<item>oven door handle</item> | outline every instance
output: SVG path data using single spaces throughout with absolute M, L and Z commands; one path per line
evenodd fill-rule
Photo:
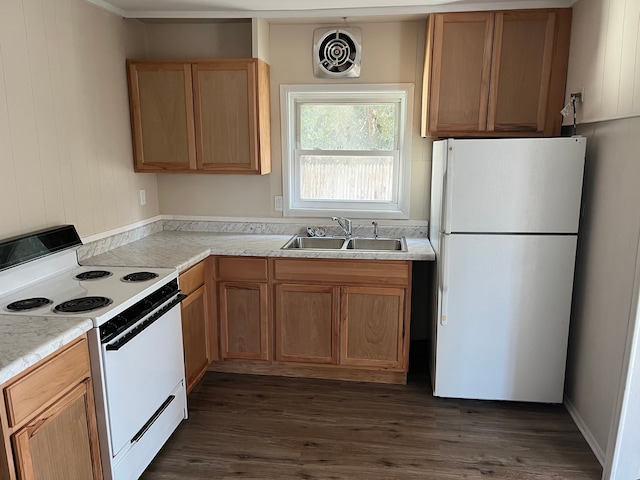
M 175 399 L 175 395 L 170 395 L 163 403 L 160 407 L 145 424 L 136 434 L 131 440 L 130 443 L 135 443 L 139 441 L 171 403 Z
M 155 322 L 188 296 L 183 294 L 178 294 L 175 298 L 139 324 L 123 336 L 112 343 L 106 345 L 106 351 L 117 351 L 135 338 L 139 334 Z

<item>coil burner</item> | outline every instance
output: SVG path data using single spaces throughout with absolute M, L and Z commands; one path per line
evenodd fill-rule
M 151 280 L 157 278 L 159 274 L 155 273 L 142 271 L 140 272 L 136 272 L 126 275 L 122 277 L 122 281 L 127 282 L 139 282 Z
M 94 296 L 85 297 L 69 300 L 55 306 L 54 311 L 58 313 L 79 313 L 92 311 L 106 306 L 111 304 L 112 300 L 106 297 Z

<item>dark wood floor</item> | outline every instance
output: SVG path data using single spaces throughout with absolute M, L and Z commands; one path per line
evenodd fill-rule
M 489 477 L 512 480 L 600 480 L 602 471 L 599 464 L 563 406 L 442 399 L 432 397 L 426 378 L 411 378 L 407 387 L 333 381 L 209 373 L 189 396 L 190 418 L 182 423 L 144 474 L 143 479 L 357 479 L 376 480 L 407 479 L 477 479 Z

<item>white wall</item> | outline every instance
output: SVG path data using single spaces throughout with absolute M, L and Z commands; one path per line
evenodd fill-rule
M 311 57 L 313 30 L 321 25 L 307 24 L 270 24 L 271 114 L 272 173 L 263 177 L 235 175 L 158 175 L 160 209 L 163 214 L 256 217 L 280 217 L 281 213 L 273 210 L 273 197 L 282 193 L 280 114 L 279 88 L 281 84 L 335 83 L 337 80 L 320 80 L 313 76 Z M 425 31 L 425 21 L 415 22 L 367 23 L 358 25 L 362 30 L 363 53 L 361 77 L 348 83 L 415 83 L 415 91 L 411 202 L 410 219 L 423 221 L 428 219 L 431 142 L 419 137 L 420 94 L 422 79 Z M 160 25 L 153 25 L 156 30 L 154 36 L 147 34 L 148 54 L 159 54 L 164 47 L 158 44 L 158 39 L 174 45 L 171 55 L 192 56 L 194 36 L 187 42 Z M 212 50 L 211 57 L 222 56 Z
M 607 452 L 609 435 L 619 389 L 631 304 L 636 293 L 633 286 L 635 261 L 640 233 L 640 154 L 640 102 L 634 99 L 640 92 L 640 66 L 638 45 L 640 5 L 639 0 L 578 0 L 574 8 L 567 93 L 585 87 L 585 102 L 579 106 L 579 118 L 584 122 L 612 117 L 629 118 L 579 125 L 578 133 L 587 137 L 587 157 L 583 198 L 585 214 L 581 221 L 567 371 L 566 394 L 574 415 L 601 462 Z
M 0 238 L 62 223 L 74 223 L 82 236 L 92 235 L 152 217 L 159 213 L 156 175 L 133 173 L 127 85 L 124 67 L 128 41 L 137 37 L 126 29 L 121 19 L 81 0 L 1 0 L 0 5 L 0 168 L 3 184 L 0 194 Z M 147 205 L 139 206 L 138 192 L 143 187 L 146 191 Z
M 578 110 L 578 122 L 591 122 L 640 115 L 640 0 L 580 0 L 573 6 L 573 23 L 566 95 L 568 99 L 570 93 L 585 90 L 585 101 Z M 565 124 L 572 123 L 567 118 Z

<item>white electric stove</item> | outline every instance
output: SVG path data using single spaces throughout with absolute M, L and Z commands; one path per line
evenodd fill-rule
M 50 317 L 55 316 L 90 318 L 95 326 L 88 333 L 104 478 L 114 480 L 137 479 L 142 473 L 180 422 L 187 417 L 180 309 L 179 303 L 185 297 L 179 293 L 176 269 L 166 268 L 79 266 L 75 250 L 82 244 L 73 226 L 68 225 L 44 230 L 0 241 L 0 314 Z
M 156 268 L 107 267 L 79 266 L 75 263 L 68 269 L 41 280 L 29 286 L 21 288 L 0 298 L 0 313 L 33 316 L 76 316 L 84 318 L 91 318 L 96 328 L 145 297 L 160 286 L 177 277 L 176 269 Z

